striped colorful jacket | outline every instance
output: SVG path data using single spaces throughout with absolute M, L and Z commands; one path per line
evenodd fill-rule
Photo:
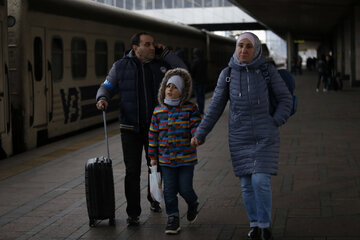
M 196 105 L 192 103 L 188 102 L 181 106 L 174 106 L 160 105 L 155 108 L 152 117 L 149 132 L 149 146 L 148 153 L 150 158 L 157 160 L 160 166 L 176 167 L 194 165 L 197 163 L 197 159 L 196 148 L 190 146 L 191 139 L 195 132 L 201 120 L 200 114 Z

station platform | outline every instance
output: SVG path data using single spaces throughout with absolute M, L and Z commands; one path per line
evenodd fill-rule
M 0 240 L 73 240 L 108 239 L 153 240 L 170 239 L 205 240 L 246 239 L 249 225 L 242 199 L 239 180 L 233 174 L 228 146 L 227 135 L 228 107 L 219 121 L 203 145 L 198 148 L 199 164 L 195 167 L 194 185 L 200 201 L 200 211 L 196 222 L 189 224 L 186 219 L 187 206 L 183 199 L 179 198 L 181 218 L 181 230 L 179 235 L 171 236 L 163 234 L 167 220 L 164 203 L 162 213 L 151 213 L 146 197 L 147 180 L 145 159 L 142 168 L 142 213 L 140 217 L 140 227 L 127 227 L 126 222 L 124 187 L 125 168 L 122 158 L 121 142 L 117 123 L 109 125 L 109 139 L 111 156 L 113 163 L 116 205 L 116 226 L 109 226 L 107 220 L 101 221 L 94 228 L 89 227 L 85 195 L 85 164 L 88 158 L 105 155 L 106 151 L 103 129 L 99 128 L 0 161 Z M 317 73 L 304 72 L 302 76 L 296 75 L 296 94 L 299 98 L 298 110 L 281 129 L 281 147 L 278 176 L 272 177 L 273 197 L 272 228 L 275 240 L 360 240 L 360 88 L 348 88 L 348 82 L 344 82 L 344 91 L 315 92 Z

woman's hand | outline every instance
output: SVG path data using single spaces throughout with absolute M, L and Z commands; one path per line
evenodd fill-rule
M 202 143 L 203 145 L 203 141 L 200 140 L 195 137 L 194 136 L 191 140 L 191 146 L 193 147 L 197 147 L 201 145 Z

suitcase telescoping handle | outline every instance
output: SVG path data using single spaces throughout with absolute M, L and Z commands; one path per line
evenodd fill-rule
M 106 144 L 107 150 L 107 154 L 109 160 L 110 158 L 109 148 L 108 139 L 107 129 L 106 118 L 106 114 L 104 105 L 102 105 L 103 119 L 104 123 L 105 137 Z

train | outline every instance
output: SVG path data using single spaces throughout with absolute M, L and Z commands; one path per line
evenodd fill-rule
M 191 62 L 193 49 L 198 48 L 204 51 L 208 65 L 207 73 L 209 89 L 214 87 L 221 69 L 226 66 L 235 48 L 235 40 L 182 24 L 172 23 L 91 1 L 79 0 L 0 0 L 1 57 L 0 110 L 0 147 L 1 159 L 18 153 L 41 146 L 54 139 L 97 126 L 102 122 L 101 113 L 95 108 L 95 98 L 98 87 L 104 80 L 113 63 L 122 57 L 125 51 L 130 49 L 130 38 L 135 32 L 145 31 L 150 33 L 161 43 L 173 50 L 183 49 L 185 61 Z M 109 110 L 107 117 L 109 121 L 117 119 L 118 113 L 115 104 Z

